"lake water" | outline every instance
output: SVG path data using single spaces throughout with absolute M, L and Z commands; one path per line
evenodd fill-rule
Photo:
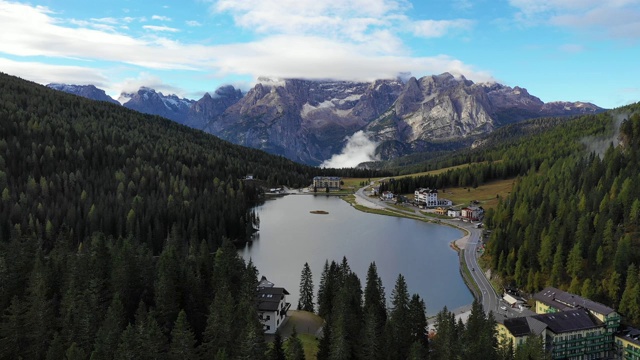
M 425 300 L 428 314 L 433 316 L 446 305 L 451 310 L 471 303 L 474 299 L 461 278 L 457 253 L 448 246 L 450 242 L 463 236 L 461 231 L 447 226 L 432 224 L 409 219 L 371 214 L 358 211 L 346 202 L 335 196 L 291 195 L 268 201 L 257 208 L 260 219 L 260 230 L 256 235 L 255 240 L 239 252 L 245 260 L 252 259 L 260 273 L 279 286 L 286 288 L 291 295 L 287 297 L 292 305 L 292 309 L 296 309 L 299 293 L 300 276 L 304 263 L 308 262 L 313 273 L 314 292 L 316 296 L 325 260 L 340 262 L 345 255 L 351 268 L 359 277 L 364 288 L 368 265 L 374 260 L 383 283 L 388 301 L 399 273 L 404 274 L 410 294 L 417 293 Z M 314 210 L 323 210 L 330 213 L 325 215 L 309 213 Z

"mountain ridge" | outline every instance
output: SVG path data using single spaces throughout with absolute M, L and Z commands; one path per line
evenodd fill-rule
M 454 143 L 493 131 L 505 125 L 531 118 L 591 114 L 605 110 L 591 103 L 559 101 L 545 103 L 520 86 L 512 87 L 497 83 L 476 83 L 461 76 L 456 77 L 448 73 L 417 78 L 377 80 L 369 82 L 330 80 L 281 79 L 261 78 L 255 86 L 245 93 L 229 85 L 218 88 L 212 97 L 208 92 L 199 100 L 182 99 L 174 95 L 166 95 L 144 87 L 133 93 L 122 93 L 123 106 L 139 111 L 162 116 L 188 126 L 208 132 L 234 143 L 259 149 L 310 165 L 319 165 L 342 151 L 348 141 L 356 132 L 363 131 L 377 146 L 376 155 L 381 159 L 388 159 L 432 148 L 433 143 Z

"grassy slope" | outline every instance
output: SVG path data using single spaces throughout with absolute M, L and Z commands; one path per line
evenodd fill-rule
M 473 200 L 479 201 L 479 205 L 486 209 L 496 207 L 498 203 L 497 195 L 503 198 L 507 196 L 511 191 L 516 179 L 507 179 L 490 182 L 474 188 L 468 187 L 461 188 L 455 187 L 445 189 L 446 194 L 439 194 L 439 197 L 446 198 L 452 200 L 455 205 L 468 204 Z M 414 177 L 426 175 L 436 175 L 451 170 L 468 166 L 472 164 L 464 164 L 457 166 L 424 172 L 400 176 L 396 178 L 410 177 Z M 344 178 L 344 187 L 356 190 L 360 185 L 361 182 L 369 180 L 374 181 L 381 180 L 378 178 L 374 179 L 356 178 Z M 413 193 L 404 195 L 410 198 L 413 198 Z

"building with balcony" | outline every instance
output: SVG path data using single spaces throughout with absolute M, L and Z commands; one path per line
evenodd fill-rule
M 615 334 L 614 338 L 616 347 L 616 359 L 631 360 L 636 360 L 640 359 L 640 330 L 631 327 L 627 327 L 627 328 Z
M 289 295 L 288 291 L 281 287 L 275 287 L 273 283 L 269 281 L 263 276 L 258 285 L 256 301 L 259 317 L 263 325 L 265 334 L 275 334 L 278 328 L 286 322 L 287 318 L 287 312 L 292 305 L 286 301 L 286 295 Z
M 528 336 L 541 336 L 546 351 L 551 354 L 552 359 L 601 359 L 610 358 L 613 354 L 612 343 L 604 323 L 583 308 L 565 311 L 517 318 L 508 318 L 497 325 L 497 331 L 502 340 L 502 344 L 508 344 L 509 340 L 513 344 L 514 348 L 522 344 Z
M 313 187 L 317 189 L 322 189 L 337 190 L 341 190 L 341 177 L 317 176 L 313 178 Z
M 414 200 L 418 205 L 422 205 L 426 207 L 433 207 L 438 206 L 438 191 L 435 189 L 423 188 L 419 188 L 414 191 Z

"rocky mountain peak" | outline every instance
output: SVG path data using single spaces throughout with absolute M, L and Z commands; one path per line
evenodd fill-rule
M 94 100 L 100 101 L 104 101 L 116 104 L 120 104 L 115 100 L 107 95 L 105 91 L 101 89 L 99 89 L 93 85 L 73 85 L 56 83 L 52 83 L 45 86 L 50 88 L 79 96 Z
M 119 100 L 128 108 L 165 117 L 186 125 L 206 131 L 237 144 L 257 148 L 311 165 L 317 165 L 342 151 L 348 139 L 357 132 L 364 131 L 370 139 L 378 144 L 377 154 L 383 159 L 431 149 L 438 144 L 445 142 L 461 143 L 474 136 L 486 133 L 506 124 L 536 117 L 595 113 L 604 110 L 588 102 L 553 102 L 545 103 L 522 87 L 509 87 L 496 82 L 476 84 L 463 76 L 443 73 L 419 78 L 406 75 L 402 79 L 385 79 L 368 82 L 325 80 L 262 78 L 246 94 L 230 85 L 223 86 L 195 101 L 161 93 L 148 87 L 142 87 L 131 93 L 122 93 Z M 78 93 L 78 89 L 66 86 L 67 91 Z

